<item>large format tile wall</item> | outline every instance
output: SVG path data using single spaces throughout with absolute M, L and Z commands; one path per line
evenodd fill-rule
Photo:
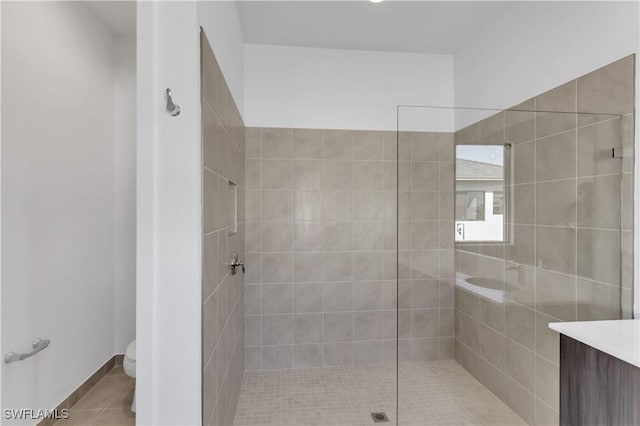
M 202 370 L 202 389 L 203 425 L 227 425 L 233 422 L 244 371 L 244 276 L 241 271 L 232 276 L 227 262 L 231 253 L 236 251 L 242 261 L 244 254 L 244 163 L 245 148 L 243 123 L 205 34 L 201 31 L 201 77 L 203 221 L 202 260 Z M 230 182 L 237 185 L 237 206 L 230 188 Z M 237 210 L 237 232 L 233 233 L 233 213 Z
M 396 361 L 397 316 L 400 320 L 400 355 L 403 360 L 433 360 L 454 357 L 453 264 L 453 134 L 403 133 L 400 139 L 400 174 L 397 167 L 398 153 L 396 132 L 259 128 L 247 128 L 246 177 L 247 191 L 246 224 L 247 269 L 245 297 L 246 325 L 246 366 L 247 370 L 278 369 L 389 362 Z M 396 299 L 397 289 L 397 228 L 400 232 L 400 300 Z M 400 211 L 396 211 L 398 195 L 398 173 L 400 177 Z
M 512 144 L 508 192 L 512 198 L 512 213 L 509 220 L 510 236 L 505 244 L 456 244 L 456 271 L 472 276 L 498 279 L 504 282 L 505 302 L 497 303 L 456 287 L 456 359 L 529 424 L 549 425 L 558 423 L 559 390 L 558 377 L 559 340 L 557 334 L 548 328 L 548 322 L 627 318 L 631 316 L 633 275 L 632 219 L 633 215 L 633 165 L 634 57 L 628 57 L 540 95 L 518 106 L 474 124 L 455 133 L 455 144 Z M 624 147 L 624 159 L 612 158 L 611 149 Z M 581 114 L 575 112 L 593 112 L 617 114 L 622 116 Z

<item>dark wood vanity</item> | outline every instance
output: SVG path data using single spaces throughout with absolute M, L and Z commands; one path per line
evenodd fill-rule
M 640 368 L 561 333 L 560 338 L 560 424 L 574 426 L 606 426 L 640 425 Z

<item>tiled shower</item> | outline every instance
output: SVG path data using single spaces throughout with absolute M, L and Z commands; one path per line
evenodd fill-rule
M 400 358 L 408 362 L 454 358 L 453 260 L 452 210 L 453 206 L 453 134 L 414 132 L 405 135 L 398 163 L 395 132 L 251 128 L 247 130 L 247 222 L 246 333 L 245 337 L 247 370 L 312 367 L 392 362 L 396 360 L 396 335 L 400 338 Z
M 558 336 L 546 326 L 553 321 L 612 319 L 630 316 L 632 276 L 633 91 L 634 57 L 628 57 L 504 111 L 455 110 L 456 117 L 483 115 L 453 133 L 414 131 L 385 132 L 344 130 L 247 128 L 247 262 L 245 351 L 247 371 L 305 371 L 310 367 L 389 365 L 397 369 L 398 419 L 410 423 L 420 422 L 412 395 L 420 392 L 411 385 L 416 362 L 432 362 L 432 368 L 447 369 L 445 362 L 453 359 L 527 424 L 558 424 Z M 507 155 L 504 203 L 508 203 L 504 241 L 497 243 L 454 242 L 455 220 L 456 148 L 465 145 L 497 145 L 506 146 Z M 469 276 L 499 281 L 503 300 L 498 302 L 457 285 L 457 280 Z M 477 413 L 470 417 L 476 422 L 491 422 Z M 359 375 L 362 386 L 377 387 Z M 424 371 L 424 379 L 443 385 Z M 383 370 L 370 370 L 370 374 L 385 377 Z M 493 422 L 514 421 L 498 415 Z M 467 405 L 481 404 L 468 395 Z M 443 386 L 456 388 L 453 380 Z
M 202 227 L 203 231 L 202 242 L 202 393 L 203 397 L 202 424 L 229 424 L 233 421 L 244 370 L 243 330 L 244 326 L 244 277 L 242 273 L 231 274 L 228 264 L 230 253 L 236 252 L 240 259 L 244 258 L 244 126 L 204 31 L 201 31 L 201 56 L 202 78 L 201 91 L 202 137 Z
M 508 227 L 512 236 L 504 243 L 456 243 L 456 273 L 468 276 L 497 279 L 504 282 L 505 302 L 499 303 L 461 288 L 456 288 L 456 360 L 529 424 L 557 424 L 559 407 L 559 346 L 557 333 L 547 328 L 550 322 L 631 318 L 633 262 L 632 234 L 633 224 L 633 109 L 634 55 L 616 62 L 464 128 L 455 133 L 455 145 L 474 145 L 511 144 L 511 175 L 506 190 L 512 197 L 512 213 Z
M 635 57 L 630 56 L 506 110 L 451 109 L 459 130 L 449 133 L 399 127 L 398 132 L 342 129 L 245 128 L 231 104 L 223 78 L 209 50 L 203 50 L 216 79 L 203 83 L 203 166 L 205 214 L 203 297 L 203 352 L 204 422 L 211 424 L 306 424 L 318 422 L 333 424 L 368 424 L 376 412 L 385 412 L 392 424 L 558 424 L 558 336 L 547 327 L 549 322 L 630 317 L 632 299 L 633 87 Z M 492 205 L 505 217 L 500 241 L 456 241 L 459 231 L 458 198 L 459 148 L 497 146 L 504 150 L 499 201 Z M 246 275 L 229 275 L 226 254 L 235 250 L 246 265 Z M 426 124 L 441 116 L 442 109 L 425 107 L 421 110 Z M 230 201 L 229 182 L 237 184 L 238 203 Z M 416 115 L 413 107 L 400 107 L 397 114 Z M 229 216 L 230 210 L 241 216 L 235 225 Z M 223 161 L 213 161 L 212 146 Z

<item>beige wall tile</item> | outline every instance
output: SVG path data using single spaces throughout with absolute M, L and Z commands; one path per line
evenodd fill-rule
M 246 295 L 244 290 L 245 276 L 239 274 L 232 276 L 228 274 L 229 269 L 226 263 L 231 251 L 238 252 L 240 259 L 245 260 L 245 216 L 258 221 L 261 217 L 261 194 L 256 191 L 245 192 L 245 184 L 260 190 L 262 178 L 260 160 L 244 160 L 248 158 L 261 158 L 261 147 L 259 131 L 250 129 L 245 136 L 245 128 L 206 37 L 201 33 L 202 78 L 201 87 L 202 106 L 203 230 L 202 288 L 203 346 L 203 397 L 207 404 L 203 403 L 203 418 L 207 421 L 227 420 L 233 415 L 245 365 L 245 338 L 248 343 L 261 345 L 262 331 L 255 321 L 247 324 L 248 335 L 244 337 L 245 311 L 261 313 L 261 287 L 251 285 Z M 231 222 L 228 185 L 229 179 L 237 185 L 239 199 L 237 209 L 239 220 L 238 233 L 229 237 L 227 229 Z M 98 422 L 124 424 L 134 418 L 123 415 L 119 409 L 102 415 Z M 261 255 L 253 255 L 246 279 L 261 282 Z M 260 368 L 260 352 L 248 351 L 251 358 L 247 365 Z M 261 249 L 261 232 L 249 239 L 251 249 Z M 249 230 L 260 230 L 260 226 L 254 223 Z M 249 214 L 245 208 L 245 201 L 250 209 Z M 248 150 L 244 147 L 248 139 Z
M 293 321 L 294 327 L 294 344 L 309 343 L 323 343 L 323 334 L 324 318 L 322 313 L 314 313 L 312 314 L 296 314 Z
M 511 409 L 529 424 L 533 424 L 535 420 L 535 398 L 534 394 L 528 391 L 522 386 L 508 377 L 505 381 L 505 402 Z
M 250 221 L 255 221 L 261 219 L 262 207 L 262 196 L 261 191 L 257 191 L 247 190 L 245 193 L 245 220 Z
M 291 368 L 292 364 L 292 345 L 282 345 L 280 346 L 268 346 L 262 347 L 262 355 L 261 366 L 263 370 Z
M 382 162 L 378 161 L 357 161 L 355 164 L 355 172 L 354 189 L 359 190 L 383 190 L 383 171 Z
M 324 159 L 343 160 L 353 160 L 354 156 L 354 132 L 346 130 L 324 130 Z
M 262 160 L 262 174 L 261 185 L 262 189 L 273 190 L 290 190 L 293 186 L 293 164 L 291 160 Z
M 559 320 L 548 316 L 539 312 L 536 312 L 536 353 L 542 356 L 546 359 L 549 360 L 557 365 L 559 364 L 559 337 L 558 333 L 550 329 L 547 325 L 551 322 L 558 322 Z
M 540 426 L 544 426 L 553 425 L 559 424 L 559 415 L 558 411 L 553 410 L 550 406 L 543 402 L 539 398 L 536 401 L 536 419 L 535 424 Z
M 572 81 L 544 93 L 536 97 L 536 109 L 539 111 L 536 117 L 536 134 L 538 138 L 543 137 L 568 130 L 576 127 L 576 90 L 576 82 Z
M 438 133 L 439 155 L 439 161 L 444 162 L 454 162 L 454 139 L 452 133 Z
M 354 131 L 354 150 L 355 160 L 362 160 L 381 161 L 382 159 L 382 144 L 383 136 L 382 132 L 376 131 Z
M 321 252 L 294 252 L 293 255 L 294 260 L 293 271 L 293 279 L 295 283 L 304 282 L 319 282 L 323 280 L 323 256 Z
M 505 112 L 499 112 L 485 119 L 480 122 L 480 131 L 481 143 L 487 145 L 504 144 L 505 140 Z
M 400 131 L 398 135 L 397 145 L 398 153 L 397 157 L 397 161 L 402 162 L 407 161 L 411 161 L 411 133 L 404 131 Z
M 513 199 L 513 223 L 520 224 L 534 224 L 535 222 L 536 189 L 534 184 L 520 184 L 518 185 L 513 185 L 512 190 L 511 188 Z
M 323 284 L 321 283 L 297 283 L 293 286 L 294 298 L 294 313 L 323 312 L 323 304 L 324 306 L 323 297 L 324 293 Z
M 575 274 L 576 269 L 576 250 L 575 245 L 576 231 L 572 228 L 564 228 L 556 227 L 538 226 L 536 229 L 536 265 L 541 268 L 554 271 L 570 274 Z
M 294 345 L 293 354 L 293 367 L 298 368 L 321 367 L 323 364 L 323 348 L 321 344 L 302 344 L 300 345 Z
M 354 223 L 354 236 L 355 250 L 382 250 L 382 225 L 383 225 L 382 221 L 359 221 Z
M 615 118 L 585 127 L 578 128 L 577 157 L 577 166 L 578 176 L 590 176 L 617 173 L 620 173 L 622 164 L 620 160 L 612 158 L 612 148 L 619 148 L 623 146 L 622 132 L 622 124 L 619 119 Z
M 620 304 L 621 296 L 621 290 L 619 286 L 602 284 L 594 281 L 579 279 L 577 281 L 577 321 L 612 320 L 619 319 L 621 308 Z
M 398 160 L 397 133 L 394 131 L 383 131 L 382 134 L 383 160 L 388 161 L 396 162 Z
M 323 165 L 324 169 L 323 186 L 324 190 L 332 191 L 341 190 L 354 190 L 354 163 L 351 161 L 325 161 Z
M 382 311 L 363 311 L 359 312 L 355 312 L 353 317 L 354 327 L 354 338 L 356 341 L 369 340 L 380 340 L 382 337 Z
M 292 158 L 293 146 L 293 129 L 262 128 L 261 132 L 262 150 L 262 158 L 278 158 L 276 159 Z
M 372 364 L 378 364 L 382 362 L 383 358 L 383 350 L 382 341 L 372 341 L 368 342 L 355 342 L 354 347 L 354 360 L 355 364 L 361 365 Z
M 203 236 L 203 256 L 202 263 L 203 267 L 202 300 L 206 300 L 216 288 L 218 284 L 218 246 L 217 242 L 218 238 L 217 233 L 214 233 Z
M 505 335 L 515 341 L 530 349 L 534 349 L 535 345 L 535 311 L 526 307 L 513 303 L 508 303 L 505 312 Z
M 411 361 L 433 361 L 439 359 L 439 339 L 411 339 Z
M 365 252 L 363 251 L 360 252 L 356 251 L 353 257 L 353 272 L 354 280 L 358 281 L 381 280 L 383 279 L 382 270 L 382 253 L 378 251 Z
M 288 191 L 266 191 L 262 193 L 262 220 L 269 221 L 286 221 L 291 220 L 293 207 L 292 204 L 292 192 Z
M 505 319 L 505 310 L 504 303 L 498 303 L 483 297 L 480 302 L 480 307 L 481 311 L 480 316 L 482 323 L 486 325 L 497 332 L 504 333 Z
M 413 132 L 410 134 L 411 152 L 411 161 L 439 161 L 439 144 L 438 133 L 424 132 Z
M 437 220 L 440 216 L 439 210 L 440 206 L 440 193 L 433 191 L 431 192 L 413 192 L 411 195 L 411 217 L 414 221 L 433 220 Z
M 319 129 L 293 129 L 293 156 L 297 159 L 323 159 L 323 131 Z
M 479 299 L 457 288 L 456 295 L 456 359 L 498 396 L 505 395 L 507 404 L 529 424 L 558 424 L 558 334 L 548 328 L 548 322 L 618 318 L 625 315 L 620 300 L 630 299 L 630 292 L 621 296 L 620 276 L 631 283 L 631 244 L 620 240 L 620 226 L 631 227 L 631 204 L 623 201 L 632 197 L 631 173 L 621 186 L 622 167 L 629 167 L 629 161 L 611 158 L 611 148 L 622 146 L 623 121 L 619 118 L 603 114 L 575 114 L 576 110 L 587 111 L 588 105 L 601 105 L 595 112 L 604 112 L 607 103 L 614 103 L 622 114 L 631 97 L 633 59 L 626 59 L 542 94 L 505 112 L 476 123 L 453 134 L 456 144 L 488 144 L 501 140 L 503 129 L 506 142 L 512 143 L 512 200 L 514 204 L 507 242 L 503 245 L 476 244 L 456 247 L 455 270 L 472 276 L 500 277 L 500 268 L 491 268 L 487 257 L 497 264 L 506 259 L 504 277 L 507 302 L 502 309 L 495 303 Z M 505 336 L 504 370 L 491 351 L 495 346 L 490 337 L 501 337 Z M 504 371 L 506 391 L 501 390 L 500 380 L 490 380 Z M 476 320 L 476 306 L 480 306 L 480 325 Z M 625 157 L 632 152 L 632 144 L 628 142 Z M 476 340 L 482 349 L 477 353 Z
M 411 166 L 412 180 L 412 186 L 411 184 L 412 191 L 438 191 L 439 171 L 438 163 L 434 162 L 429 162 L 417 163 L 413 162 Z
M 604 228 L 608 229 L 619 230 L 621 225 L 621 175 L 612 175 L 578 179 L 577 184 L 577 204 L 578 226 L 592 228 Z M 632 198 L 629 194 L 628 198 Z
M 501 399 L 504 400 L 505 396 L 505 385 L 504 372 L 499 368 L 489 362 L 485 359 L 482 359 L 481 364 L 481 371 L 480 382 L 484 385 L 493 393 Z
M 324 306 L 325 312 L 344 311 L 349 311 L 353 310 L 353 282 L 325 282 L 324 287 Z
M 536 388 L 538 397 L 556 411 L 559 411 L 559 367 L 538 356 L 536 359 Z
M 354 218 L 357 220 L 383 220 L 383 205 L 382 192 L 378 191 L 356 191 L 354 194 L 354 207 L 355 205 Z M 345 206 L 346 209 L 351 206 Z
M 262 154 L 261 147 L 261 133 L 260 128 L 245 128 L 245 154 L 247 159 L 256 158 L 261 158 Z
M 577 92 L 578 111 L 592 113 L 624 114 L 634 110 L 634 77 L 635 67 L 634 54 L 580 77 L 577 81 Z M 585 117 L 584 121 L 592 121 L 594 117 Z
M 262 318 L 262 345 L 292 344 L 293 321 L 292 315 L 264 315 Z M 267 348 L 263 348 L 263 357 L 264 355 L 264 350 Z
M 536 256 L 535 247 L 532 243 L 535 239 L 536 228 L 532 225 L 515 225 L 511 228 L 512 232 L 511 242 L 505 245 L 505 256 L 508 261 L 523 265 L 536 266 Z
M 333 313 L 324 313 L 324 338 L 325 342 L 330 342 L 349 341 L 353 340 L 354 332 L 354 312 L 335 312 Z
M 482 356 L 500 370 L 504 370 L 505 352 L 505 340 L 504 335 L 484 325 L 480 325 L 480 351 Z
M 324 343 L 324 365 L 329 366 L 346 365 L 353 364 L 354 358 L 354 346 L 353 342 L 343 342 L 339 343 Z
M 614 285 L 620 285 L 620 264 L 621 260 L 620 256 L 621 238 L 620 231 L 592 229 L 578 229 L 577 244 L 578 249 L 577 258 L 577 272 L 579 276 L 598 281 Z
M 293 167 L 293 186 L 296 191 L 318 191 L 322 190 L 322 160 L 294 160 Z
M 276 314 L 293 313 L 293 303 L 292 284 L 266 284 L 262 286 L 262 314 Z
M 291 222 L 262 222 L 262 252 L 274 252 L 291 251 L 293 246 L 293 226 Z
M 541 181 L 572 178 L 576 177 L 576 131 L 572 130 L 543 139 L 536 140 L 536 155 L 535 159 L 536 169 L 536 181 Z
M 262 256 L 262 278 L 263 282 L 268 283 L 272 282 L 277 283 L 292 282 L 292 255 L 289 253 L 264 253 Z
M 293 249 L 297 251 L 322 251 L 322 222 L 299 222 L 294 224 L 294 240 Z
M 323 228 L 324 248 L 328 251 L 338 251 L 353 250 L 354 246 L 354 225 L 352 221 L 327 221 L 323 223 Z
M 323 194 L 319 191 L 296 191 L 294 194 L 294 221 L 318 221 L 323 219 Z
M 534 352 L 507 338 L 506 342 L 505 361 L 505 372 L 508 376 L 516 381 L 528 390 L 533 393 L 535 392 L 535 362 L 536 356 Z
M 337 281 L 352 280 L 354 275 L 354 254 L 351 252 L 324 252 L 324 281 Z
M 506 142 L 514 144 L 518 144 L 524 142 L 533 140 L 535 137 L 535 99 L 531 99 L 510 109 L 505 112 L 505 134 Z

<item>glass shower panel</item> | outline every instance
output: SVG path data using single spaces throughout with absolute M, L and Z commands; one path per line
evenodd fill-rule
M 398 424 L 512 424 L 557 423 L 559 407 L 558 384 L 558 335 L 547 327 L 549 322 L 629 318 L 632 304 L 633 146 L 631 115 L 550 112 L 544 96 L 508 110 L 399 106 L 398 111 Z

